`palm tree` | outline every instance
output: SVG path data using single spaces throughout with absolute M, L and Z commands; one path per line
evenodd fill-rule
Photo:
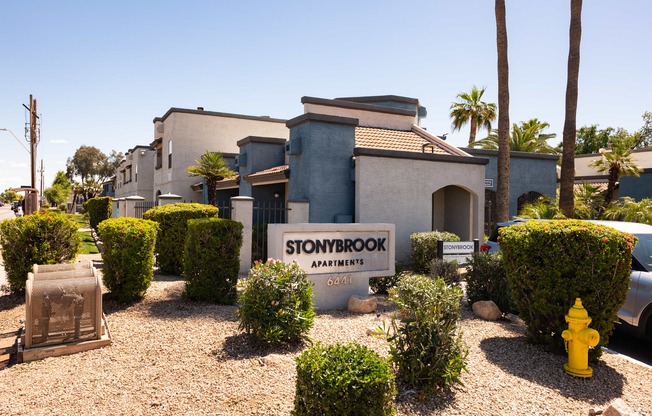
M 574 204 L 575 218 L 582 219 L 589 219 L 596 218 L 602 210 L 604 206 L 604 197 L 597 186 L 593 186 L 588 183 L 583 181 L 581 186 L 576 186 L 574 190 Z
M 621 176 L 638 176 L 643 170 L 632 160 L 632 151 L 629 146 L 632 142 L 629 140 L 613 141 L 611 149 L 600 149 L 601 158 L 594 161 L 589 165 L 596 168 L 601 173 L 607 172 L 608 176 L 608 182 L 607 189 L 605 193 L 605 205 L 609 205 L 613 199 L 615 187 Z
M 497 62 L 498 84 L 498 107 L 499 111 L 498 126 L 497 182 L 496 205 L 496 217 L 498 221 L 505 221 L 509 219 L 509 183 L 510 161 L 509 136 L 509 92 L 508 77 L 509 73 L 508 62 L 508 49 L 506 23 L 505 0 L 495 0 L 496 37 L 497 41 Z
M 541 196 L 535 201 L 530 203 L 524 204 L 518 214 L 519 218 L 542 219 L 558 219 L 563 217 L 555 201 L 546 196 Z
M 557 150 L 546 142 L 557 135 L 553 133 L 547 134 L 541 132 L 549 127 L 549 123 L 541 122 L 535 118 L 525 122 L 521 122 L 520 126 L 515 123 L 512 126 L 512 131 L 509 140 L 510 151 L 517 151 L 535 153 L 557 154 Z M 498 131 L 493 129 L 487 138 L 480 140 L 475 143 L 475 147 L 492 150 L 498 150 Z
M 491 131 L 491 123 L 496 117 L 496 103 L 486 103 L 482 101 L 482 97 L 485 91 L 484 87 L 480 90 L 474 85 L 470 93 L 461 93 L 456 96 L 462 102 L 454 102 L 451 106 L 450 116 L 453 120 L 453 131 L 459 130 L 468 123 L 470 124 L 469 146 L 473 146 L 478 128 L 486 128 Z
M 191 166 L 186 169 L 190 176 L 196 176 L 205 178 L 208 200 L 209 204 L 214 205 L 216 204 L 217 190 L 217 183 L 224 178 L 229 179 L 234 177 L 238 174 L 231 170 L 228 165 L 224 160 L 221 153 L 217 152 L 210 152 L 207 150 L 200 158 L 196 160 L 197 166 Z
M 560 208 L 568 218 L 573 218 L 574 214 L 574 203 L 573 190 L 575 170 L 574 162 L 576 133 L 576 119 L 578 95 L 578 85 L 580 58 L 581 28 L 581 20 L 582 0 L 571 0 L 571 11 L 569 41 L 569 47 L 565 112 L 565 120 L 563 134 L 563 146 L 560 185 Z
M 603 213 L 603 218 L 607 219 L 643 223 L 652 225 L 652 200 L 648 198 L 644 198 L 640 202 L 636 202 L 632 197 L 623 197 L 609 206 Z

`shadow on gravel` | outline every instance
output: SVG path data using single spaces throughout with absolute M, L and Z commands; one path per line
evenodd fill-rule
M 269 346 L 256 341 L 254 337 L 245 333 L 239 333 L 239 334 L 226 337 L 222 349 L 214 350 L 212 352 L 218 359 L 225 360 L 243 360 L 264 357 L 270 354 L 277 354 L 282 355 L 293 354 L 301 351 L 309 345 L 304 342 L 292 345 Z M 294 359 L 289 357 L 287 359 Z
M 480 347 L 488 360 L 496 365 L 506 372 L 518 377 L 557 391 L 566 397 L 593 403 L 605 403 L 622 396 L 624 377 L 614 369 L 601 362 L 589 364 L 593 371 L 593 377 L 586 379 L 570 376 L 563 371 L 563 366 L 567 361 L 567 356 L 560 356 L 545 352 L 538 347 L 527 343 L 526 337 L 499 337 L 485 339 L 480 343 Z
M 12 309 L 17 307 L 25 303 L 25 295 L 11 293 L 0 296 L 0 311 Z

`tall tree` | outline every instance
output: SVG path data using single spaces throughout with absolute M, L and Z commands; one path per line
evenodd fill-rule
M 510 151 L 515 151 L 535 153 L 557 154 L 557 150 L 548 144 L 547 141 L 555 137 L 555 133 L 543 133 L 543 130 L 549 128 L 549 123 L 542 122 L 535 118 L 519 124 L 513 123 L 511 133 L 509 139 L 509 145 Z M 480 147 L 484 149 L 498 150 L 498 131 L 494 129 L 487 138 L 477 141 L 474 147 Z
M 453 120 L 453 131 L 461 130 L 462 127 L 468 123 L 470 124 L 469 146 L 473 146 L 478 128 L 485 128 L 490 131 L 491 129 L 491 122 L 495 120 L 496 116 L 496 104 L 482 101 L 482 97 L 486 88 L 479 89 L 474 85 L 470 93 L 461 93 L 456 96 L 462 102 L 454 102 L 451 106 L 450 116 Z
M 112 176 L 123 157 L 122 153 L 112 152 L 109 158 L 99 149 L 93 146 L 88 146 L 82 145 L 76 151 L 72 158 L 67 159 L 67 176 L 72 182 L 77 174 L 81 177 L 82 193 L 86 199 L 96 195 L 97 184 L 100 184 Z
M 652 112 L 648 112 L 646 111 L 642 117 L 644 121 L 644 126 L 639 130 L 640 136 L 638 141 L 635 145 L 636 148 L 646 148 L 652 146 Z
M 211 152 L 207 150 L 200 158 L 196 160 L 197 165 L 191 166 L 186 169 L 190 176 L 196 176 L 205 178 L 205 182 L 207 189 L 208 203 L 212 205 L 216 205 L 217 187 L 217 183 L 221 180 L 227 178 L 232 178 L 236 176 L 236 172 L 232 171 L 224 160 L 221 153 Z
M 509 131 L 510 126 L 509 117 L 509 87 L 508 48 L 506 24 L 505 0 L 495 0 L 495 8 L 497 51 L 498 95 L 498 141 L 497 172 L 496 217 L 498 221 L 507 221 L 509 218 L 509 180 L 510 164 Z
M 622 176 L 638 176 L 642 170 L 633 160 L 632 155 L 632 151 L 630 147 L 632 143 L 632 139 L 625 138 L 624 140 L 616 141 L 612 143 L 611 149 L 600 149 L 602 157 L 591 163 L 589 166 L 596 167 L 599 172 L 607 172 L 608 176 L 608 183 L 604 198 L 605 205 L 609 205 L 613 199 L 616 184 Z
M 571 15 L 570 19 L 567 82 L 565 106 L 565 118 L 563 134 L 563 145 L 561 171 L 559 207 L 567 218 L 574 218 L 574 199 L 573 190 L 575 170 L 574 158 L 575 154 L 576 128 L 576 119 L 578 95 L 578 86 L 580 59 L 581 27 L 581 20 L 582 0 L 570 0 L 570 7 Z

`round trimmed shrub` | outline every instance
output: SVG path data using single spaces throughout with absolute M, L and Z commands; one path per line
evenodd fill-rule
M 396 411 L 394 401 L 396 395 L 395 378 L 388 361 L 366 347 L 353 343 L 324 346 L 318 343 L 302 353 L 296 360 L 297 364 L 296 392 L 292 414 L 296 416 L 311 415 L 362 415 L 375 416 L 394 415 Z
M 154 250 L 158 228 L 158 224 L 152 221 L 133 218 L 122 217 L 108 219 L 100 223 L 98 227 L 98 233 L 103 243 L 102 259 L 104 263 L 103 272 L 103 283 L 119 303 L 127 303 L 139 300 L 143 298 L 153 279 Z
M 96 229 L 101 222 L 111 217 L 112 213 L 112 197 L 96 197 L 88 200 L 83 203 L 84 212 L 88 214 L 89 222 L 91 228 Z
M 454 286 L 447 286 L 442 278 L 433 279 L 423 275 L 412 274 L 403 277 L 391 293 L 391 300 L 397 304 L 398 312 L 391 321 L 391 334 L 388 338 L 390 345 L 390 356 L 396 372 L 397 378 L 408 386 L 419 390 L 423 396 L 448 390 L 457 385 L 462 385 L 461 374 L 466 368 L 467 346 L 463 343 L 460 323 L 460 300 L 463 290 Z
M 5 220 L 0 223 L 0 244 L 8 281 L 12 292 L 24 292 L 27 274 L 31 272 L 34 264 L 51 264 L 66 263 L 75 259 L 79 250 L 81 240 L 79 236 L 77 223 L 64 214 L 53 211 L 34 212 L 30 215 Z
M 601 356 L 601 347 L 607 345 L 617 318 L 617 312 L 625 302 L 630 283 L 632 250 L 637 240 L 635 236 L 603 225 L 577 220 L 552 220 L 548 221 L 533 221 L 501 229 L 499 238 L 508 280 L 521 317 L 527 325 L 527 336 L 531 342 L 544 345 L 556 352 L 565 354 L 564 341 L 560 335 L 567 326 L 565 316 L 573 305 L 576 298 L 581 298 L 583 304 L 592 320 L 590 327 L 601 333 L 598 346 L 589 350 L 589 359 L 594 360 Z
M 219 208 L 210 205 L 195 203 L 177 203 L 154 207 L 145 212 L 143 216 L 144 219 L 155 221 L 159 224 L 159 233 L 156 242 L 155 252 L 156 254 L 156 263 L 162 274 L 173 274 L 180 275 L 183 271 L 183 265 L 184 247 L 187 234 L 187 223 L 189 219 L 206 218 L 218 217 Z
M 460 241 L 460 237 L 454 234 L 454 233 L 438 231 L 433 231 L 429 232 L 424 232 L 414 233 L 410 235 L 411 245 L 411 259 L 413 270 L 419 273 L 427 273 L 429 270 L 430 263 L 437 258 L 437 246 L 438 240 L 447 241 Z
M 184 260 L 184 277 L 186 284 L 184 294 L 191 299 L 226 304 L 233 304 L 236 299 L 236 289 L 240 264 L 239 260 L 240 248 L 242 244 L 242 224 L 232 220 L 216 218 L 194 219 L 188 220 L 188 231 L 185 245 Z
M 263 343 L 274 345 L 285 343 L 294 343 L 308 339 L 307 334 L 313 325 L 315 314 L 313 309 L 312 284 L 305 272 L 296 263 L 288 264 L 271 259 L 265 263 L 256 262 L 250 271 L 247 279 L 241 281 L 241 289 L 238 300 L 240 306 L 237 314 L 240 320 L 239 328 L 254 336 L 258 340 Z

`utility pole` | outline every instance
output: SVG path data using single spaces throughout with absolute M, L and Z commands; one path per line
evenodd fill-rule
M 26 193 L 26 198 L 29 197 L 28 201 L 26 201 L 26 210 L 25 214 L 28 214 L 38 210 L 38 197 L 36 194 L 36 150 L 38 142 L 38 138 L 37 121 L 38 117 L 37 112 L 37 102 L 30 93 L 30 102 L 29 107 L 22 105 L 29 111 L 30 115 L 29 141 L 30 143 L 31 173 L 31 188 L 34 190 Z
M 40 183 L 39 194 L 39 198 L 42 198 L 43 192 L 44 169 L 43 164 L 43 159 L 41 159 L 40 164 L 40 168 L 38 172 L 40 173 Z
M 37 111 L 37 103 L 35 99 L 30 95 L 30 139 L 31 161 L 31 187 L 36 189 L 36 137 L 37 131 L 36 127 Z

